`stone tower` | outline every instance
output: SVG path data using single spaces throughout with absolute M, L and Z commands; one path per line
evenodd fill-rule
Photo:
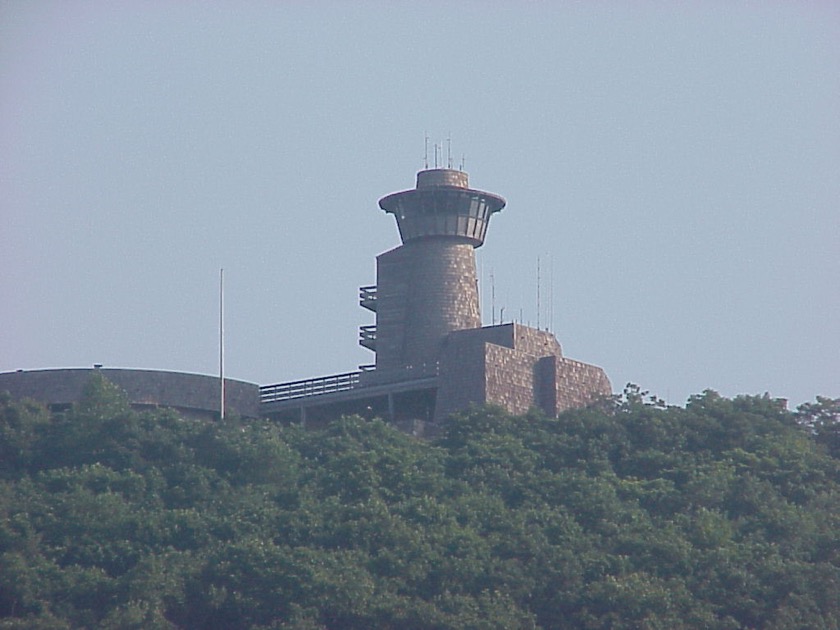
M 430 434 L 453 414 L 477 404 L 496 404 L 517 415 L 536 408 L 552 417 L 569 408 L 584 406 L 611 394 L 611 383 L 601 368 L 565 357 L 553 333 L 510 322 L 481 327 L 474 249 L 483 244 L 491 216 L 507 204 L 501 196 L 469 188 L 467 173 L 450 169 L 437 168 L 419 171 L 414 189 L 393 193 L 379 200 L 380 209 L 395 216 L 403 244 L 376 257 L 376 285 L 360 287 L 360 305 L 376 314 L 376 325 L 361 326 L 360 344 L 376 353 L 375 366 L 364 366 L 358 371 L 261 387 L 262 413 L 278 420 L 318 423 L 349 413 L 386 418 L 416 435 Z
M 376 313 L 376 325 L 362 327 L 360 344 L 376 352 L 376 380 L 391 380 L 409 376 L 413 378 L 436 374 L 442 346 L 448 335 L 454 331 L 480 328 L 481 324 L 474 249 L 483 244 L 491 215 L 506 206 L 501 196 L 469 188 L 467 172 L 448 169 L 430 169 L 417 173 L 416 188 L 391 194 L 381 199 L 378 204 L 386 212 L 395 216 L 403 245 L 377 256 L 377 286 L 361 288 L 361 304 Z

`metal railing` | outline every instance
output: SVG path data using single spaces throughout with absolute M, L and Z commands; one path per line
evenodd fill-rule
M 264 386 L 260 386 L 260 400 L 261 404 L 283 401 L 349 390 L 358 385 L 360 371 L 339 374 Z
M 376 325 L 359 326 L 359 344 L 368 349 L 375 351 L 376 347 L 377 328 Z
M 359 295 L 360 305 L 365 308 L 372 311 L 376 312 L 377 296 L 377 285 L 371 285 L 369 286 L 363 286 L 359 288 Z

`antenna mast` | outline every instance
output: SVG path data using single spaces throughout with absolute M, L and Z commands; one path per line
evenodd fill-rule
M 554 273 L 553 257 L 551 253 L 549 253 L 549 305 L 549 315 L 548 319 L 549 331 L 553 332 L 554 328 Z
M 491 291 L 491 315 L 492 325 L 496 325 L 495 314 L 495 282 L 494 273 L 491 267 L 490 273 Z

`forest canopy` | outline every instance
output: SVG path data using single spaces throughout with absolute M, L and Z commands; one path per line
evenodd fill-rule
M 794 412 L 770 397 L 724 398 L 710 390 L 691 398 L 684 407 L 668 407 L 630 385 L 621 398 L 549 419 L 537 413 L 514 417 L 494 407 L 478 408 L 452 418 L 437 438 L 420 441 L 380 421 L 345 416 L 319 431 L 230 418 L 214 423 L 183 419 L 171 410 L 133 412 L 119 390 L 103 379 L 92 381 L 84 401 L 69 411 L 52 415 L 39 405 L 0 397 L 0 628 L 571 628 L 779 628 L 840 628 L 840 400 L 820 398 Z

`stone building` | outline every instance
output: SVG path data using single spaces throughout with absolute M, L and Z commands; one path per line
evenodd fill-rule
M 377 354 L 373 369 L 261 387 L 262 414 L 287 421 L 322 422 L 340 413 L 351 412 L 384 416 L 398 423 L 440 422 L 452 413 L 476 404 L 495 403 L 516 414 L 536 407 L 553 416 L 568 408 L 583 406 L 597 398 L 611 394 L 611 384 L 601 368 L 564 357 L 554 334 L 514 323 L 482 327 L 474 250 L 484 243 L 491 216 L 504 208 L 506 201 L 498 195 L 469 188 L 467 173 L 450 169 L 432 169 L 418 172 L 415 188 L 387 195 L 378 204 L 396 219 L 403 244 L 377 257 L 377 284 L 360 288 L 360 305 L 376 314 L 376 325 L 361 326 L 359 343 Z
M 482 327 L 474 250 L 484 243 L 491 217 L 505 207 L 506 201 L 498 195 L 470 188 L 466 172 L 435 168 L 418 172 L 415 188 L 387 195 L 378 202 L 382 210 L 395 216 L 402 244 L 376 257 L 376 285 L 360 287 L 360 305 L 375 314 L 376 324 L 361 326 L 359 344 L 375 352 L 375 363 L 358 371 L 264 386 L 225 379 L 226 410 L 247 417 L 263 416 L 285 422 L 323 423 L 344 414 L 384 417 L 414 433 L 431 431 L 448 416 L 475 404 L 494 403 L 518 415 L 536 407 L 551 416 L 611 394 L 610 382 L 601 368 L 564 357 L 554 334 L 512 322 Z M 102 374 L 125 391 L 134 408 L 170 407 L 192 417 L 218 418 L 220 409 L 220 381 L 217 377 L 148 370 L 101 369 Z M 10 372 L 0 375 L 0 391 L 9 391 L 15 398 L 32 397 L 59 411 L 79 400 L 92 372 L 88 368 Z

